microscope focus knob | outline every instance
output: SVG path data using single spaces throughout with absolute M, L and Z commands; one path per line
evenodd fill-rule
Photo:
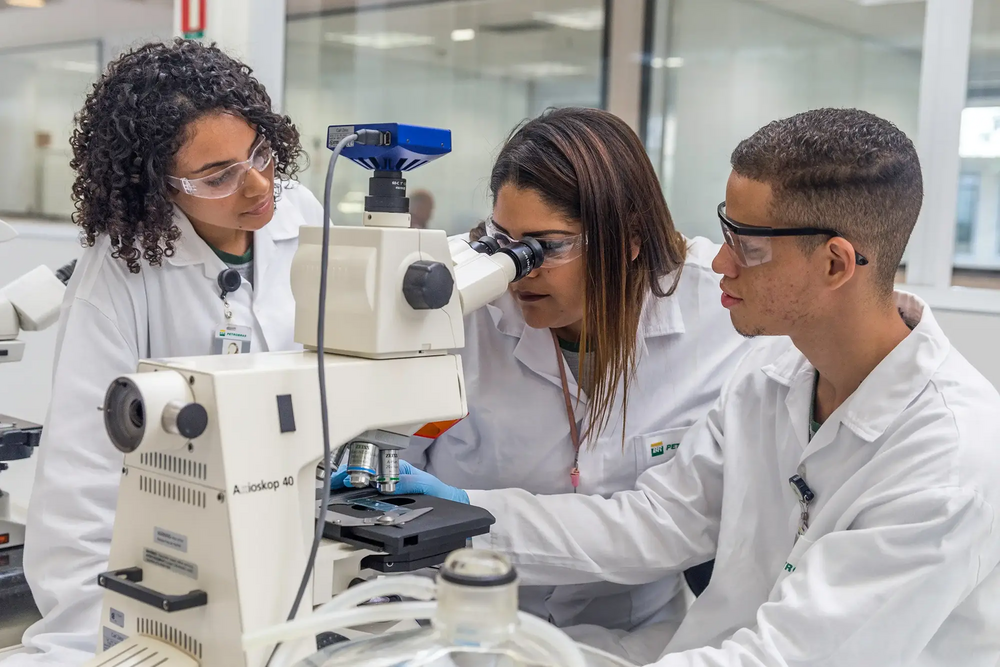
M 439 262 L 423 261 L 416 261 L 407 268 L 403 281 L 403 294 L 408 304 L 416 310 L 440 309 L 448 304 L 454 291 L 454 279 L 451 272 L 445 264 Z

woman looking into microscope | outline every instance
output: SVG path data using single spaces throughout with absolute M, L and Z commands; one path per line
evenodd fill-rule
M 521 488 L 536 494 L 579 493 L 607 495 L 633 488 L 639 473 L 671 458 L 685 431 L 709 409 L 746 347 L 721 304 L 720 277 L 710 268 L 718 246 L 703 238 L 686 239 L 674 227 L 653 168 L 637 135 L 622 121 L 608 112 L 590 109 L 563 109 L 548 112 L 516 129 L 499 154 L 491 174 L 492 215 L 480 229 L 503 245 L 529 236 L 543 243 L 545 263 L 497 301 L 467 318 L 463 358 L 470 416 L 433 441 L 414 437 L 405 458 L 456 489 Z M 658 622 L 679 621 L 683 612 L 679 578 L 672 577 L 652 585 L 632 587 L 614 584 L 521 588 L 521 607 L 562 627 L 587 624 L 628 631 Z
M 123 456 L 111 444 L 98 409 L 110 384 L 117 376 L 135 372 L 139 359 L 293 349 L 294 304 L 289 273 L 301 225 L 322 223 L 322 206 L 306 188 L 293 182 L 301 152 L 298 132 L 288 117 L 273 113 L 268 95 L 246 66 L 213 47 L 179 39 L 171 44 L 150 44 L 126 53 L 111 63 L 86 100 L 71 141 L 73 150 L 75 223 L 81 227 L 86 248 L 67 291 L 61 315 L 52 394 L 28 516 L 25 573 L 43 618 L 26 632 L 23 644 L 33 653 L 9 657 L 3 667 L 82 664 L 97 648 L 101 596 L 96 577 L 107 568 Z

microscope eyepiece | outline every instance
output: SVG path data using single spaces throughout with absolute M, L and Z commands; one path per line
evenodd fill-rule
M 479 254 L 493 255 L 500 250 L 500 244 L 492 237 L 488 236 L 483 236 L 478 240 L 469 243 L 470 247 Z
M 542 266 L 544 259 L 544 252 L 540 243 L 532 237 L 525 237 L 500 249 L 499 252 L 507 255 L 513 258 L 517 273 L 511 282 L 516 282 L 522 279 L 536 269 Z

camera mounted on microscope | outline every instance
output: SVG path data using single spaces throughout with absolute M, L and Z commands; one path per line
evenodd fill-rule
M 366 224 L 375 224 L 379 226 L 409 226 L 409 200 L 406 195 L 406 181 L 402 173 L 414 170 L 452 151 L 451 131 L 447 130 L 394 123 L 375 123 L 358 125 L 338 125 L 328 127 L 327 146 L 332 151 L 343 138 L 358 133 L 358 138 L 344 148 L 342 155 L 363 168 L 374 172 L 369 182 L 369 191 L 364 207 Z

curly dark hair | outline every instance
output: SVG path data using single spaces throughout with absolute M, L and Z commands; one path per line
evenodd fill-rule
M 180 231 L 173 223 L 173 205 L 164 179 L 185 139 L 185 130 L 192 121 L 210 112 L 227 111 L 241 116 L 269 141 L 275 153 L 275 195 L 279 195 L 280 181 L 294 179 L 302 151 L 298 132 L 289 117 L 273 113 L 268 94 L 246 65 L 230 57 L 216 47 L 177 38 L 173 43 L 150 43 L 123 54 L 111 64 L 90 93 L 77 119 L 71 142 L 74 156 L 70 164 L 75 171 L 73 223 L 82 226 L 85 245 L 93 246 L 102 233 L 110 236 L 114 257 L 125 260 L 131 273 L 140 272 L 140 258 L 155 266 L 173 253 Z

